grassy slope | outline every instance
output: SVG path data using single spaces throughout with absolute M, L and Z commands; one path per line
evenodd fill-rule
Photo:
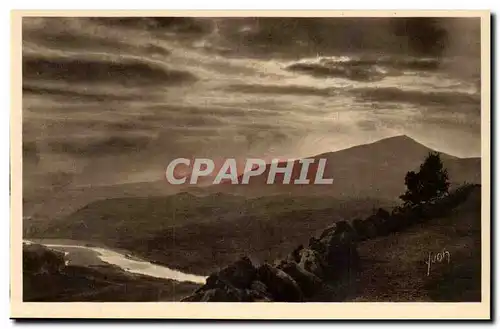
M 287 196 L 264 197 L 255 199 L 248 199 L 227 195 L 214 195 L 206 197 L 197 197 L 185 193 L 168 197 L 112 199 L 97 202 L 87 206 L 65 219 L 42 223 L 37 223 L 27 229 L 25 237 L 36 238 L 66 238 L 107 245 L 108 247 L 129 250 L 144 258 L 175 268 L 198 274 L 208 274 L 217 269 L 230 263 L 243 254 L 249 254 L 258 261 L 273 260 L 287 253 L 298 244 L 307 242 L 310 236 L 339 219 L 363 216 L 371 212 L 374 207 L 392 205 L 392 203 L 369 199 L 344 201 L 327 197 L 310 197 L 294 198 Z
M 359 247 L 362 269 L 356 278 L 344 284 L 343 292 L 326 292 L 321 296 L 317 296 L 319 300 L 384 302 L 425 301 L 451 302 L 455 301 L 468 302 L 481 301 L 481 237 L 480 186 L 471 194 L 466 202 L 455 209 L 452 215 L 442 218 L 437 218 L 395 234 L 363 242 Z M 430 275 L 427 277 L 427 260 L 430 252 L 434 254 L 445 249 L 451 254 L 451 263 L 431 264 Z

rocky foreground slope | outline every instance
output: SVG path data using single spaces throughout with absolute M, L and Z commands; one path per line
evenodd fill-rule
M 182 301 L 189 302 L 299 302 L 317 300 L 318 294 L 332 291 L 350 281 L 360 268 L 361 262 L 358 252 L 358 243 L 367 240 L 401 231 L 421 223 L 450 214 L 455 208 L 466 200 L 471 191 L 480 189 L 478 185 L 466 185 L 445 196 L 417 206 L 396 207 L 391 213 L 382 209 L 364 220 L 358 219 L 338 222 L 327 228 L 317 237 L 312 237 L 307 246 L 300 245 L 283 259 L 276 260 L 274 264 L 265 263 L 257 266 L 247 257 L 243 257 L 232 264 L 208 277 L 206 284 Z

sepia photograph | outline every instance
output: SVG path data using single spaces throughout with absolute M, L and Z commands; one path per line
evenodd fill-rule
M 439 317 L 440 306 L 448 310 L 441 315 L 489 318 L 490 288 L 490 12 L 352 12 L 345 14 L 322 12 L 282 12 L 161 12 L 18 12 L 12 15 L 13 85 L 11 167 L 11 263 L 13 316 L 26 317 L 82 317 L 249 318 L 366 318 L 367 309 L 394 319 L 406 314 L 402 307 L 426 309 L 415 317 Z M 348 305 L 349 313 L 338 314 Z

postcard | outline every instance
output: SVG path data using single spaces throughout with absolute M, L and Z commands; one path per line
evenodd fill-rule
M 490 12 L 482 11 L 49 11 L 12 11 L 11 207 L 11 318 L 262 319 L 491 319 L 490 236 Z

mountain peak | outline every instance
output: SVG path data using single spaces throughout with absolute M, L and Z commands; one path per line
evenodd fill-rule
M 422 145 L 414 139 L 410 137 L 407 135 L 398 135 L 390 137 L 382 139 L 381 139 L 375 142 L 393 141 L 408 142 L 416 143 Z
M 387 148 L 394 150 L 399 150 L 408 152 L 413 151 L 417 149 L 424 149 L 430 152 L 434 150 L 412 138 L 407 135 L 398 135 L 378 140 L 374 142 L 366 144 L 359 146 L 373 146 L 373 147 L 377 146 Z
M 406 135 L 398 135 L 381 139 L 371 142 L 350 147 L 336 151 L 323 153 L 315 156 L 316 157 L 327 155 L 331 155 L 337 153 L 342 153 L 346 151 L 381 152 L 379 151 L 398 152 L 413 152 L 416 150 L 423 151 L 421 150 L 430 151 L 434 151 L 410 137 Z M 364 156 L 369 157 L 369 153 L 365 153 Z

